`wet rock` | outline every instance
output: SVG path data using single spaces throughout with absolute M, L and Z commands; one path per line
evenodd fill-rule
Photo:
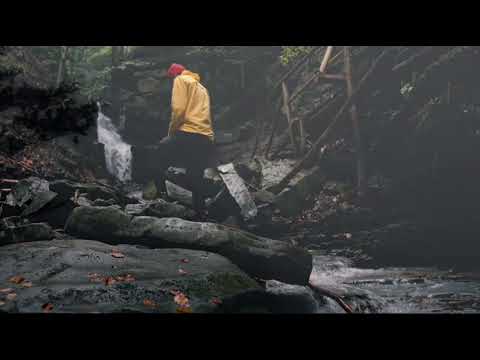
M 112 199 L 119 203 L 121 199 L 119 197 L 114 190 L 102 185 L 98 184 L 91 184 L 77 183 L 72 181 L 66 180 L 57 180 L 50 183 L 50 190 L 58 193 L 61 197 L 65 199 L 69 199 L 74 196 L 77 189 L 80 194 L 84 194 L 87 199 L 94 201 L 98 199 L 108 200 Z
M 181 187 L 169 181 L 166 181 L 166 188 L 167 194 L 169 198 L 175 201 L 179 201 L 182 204 L 190 207 L 193 205 L 192 196 L 192 192 Z
M 33 199 L 29 206 L 22 212 L 21 216 L 28 216 L 38 211 L 44 207 L 54 199 L 57 195 L 57 193 L 50 191 L 44 191 L 37 194 L 36 195 Z
M 115 199 L 104 200 L 102 199 L 97 199 L 90 205 L 93 206 L 108 206 L 115 205 Z
M 19 181 L 12 190 L 12 192 L 8 195 L 6 200 L 7 204 L 11 206 L 22 207 L 24 206 L 40 193 L 48 192 L 50 190 L 48 181 L 35 177 L 30 177 Z
M 145 187 L 142 192 L 142 196 L 144 200 L 152 200 L 156 199 L 158 195 L 158 191 L 157 189 L 154 181 L 149 181 Z
M 274 204 L 280 211 L 283 216 L 294 216 L 299 214 L 308 204 L 308 199 L 310 199 L 312 194 L 314 194 L 321 189 L 324 179 L 319 167 L 314 167 L 314 168 L 302 171 L 293 179 L 291 181 L 288 186 L 275 197 Z
M 4 245 L 16 243 L 20 243 L 54 239 L 54 234 L 52 228 L 48 224 L 42 223 L 11 224 L 13 222 L 5 221 L 0 222 L 0 245 Z
M 79 207 L 74 210 L 65 227 L 66 233 L 78 237 L 99 240 L 112 244 L 138 244 L 155 248 L 166 248 L 171 247 L 203 250 L 217 253 L 227 257 L 250 275 L 268 280 L 274 279 L 293 284 L 307 284 L 312 268 L 312 256 L 306 251 L 283 242 L 256 236 L 247 232 L 211 223 L 197 223 L 175 218 L 133 217 L 112 207 Z
M 54 240 L 5 246 L 0 249 L 0 288 L 12 287 L 18 296 L 13 301 L 7 300 L 2 293 L 0 300 L 10 305 L 2 307 L 3 312 L 38 313 L 43 312 L 42 305 L 52 304 L 51 313 L 92 313 L 141 312 L 176 313 L 179 306 L 174 301 L 174 291 L 180 291 L 188 298 L 191 311 L 195 313 L 205 313 L 217 311 L 218 305 L 213 300 L 231 297 L 249 291 L 259 289 L 258 284 L 223 256 L 202 251 L 175 249 L 141 249 L 134 246 L 124 245 L 113 247 L 100 242 L 84 240 Z M 23 277 L 33 285 L 28 288 L 9 283 L 7 279 L 18 275 Z M 125 256 L 117 259 L 111 255 L 114 250 Z M 181 261 L 188 258 L 188 262 Z
M 262 204 L 270 204 L 274 203 L 275 199 L 275 195 L 272 193 L 266 190 L 259 190 L 253 194 L 255 202 L 257 205 Z
M 194 211 L 182 205 L 168 202 L 162 199 L 158 199 L 152 202 L 136 204 L 130 204 L 125 207 L 125 212 L 130 215 L 137 216 L 148 216 L 160 218 L 171 217 L 175 217 L 185 219 L 192 219 L 195 215 Z

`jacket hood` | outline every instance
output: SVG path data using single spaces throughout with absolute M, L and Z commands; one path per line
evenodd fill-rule
M 201 78 L 199 74 L 192 72 L 188 70 L 184 70 L 182 73 L 182 75 L 190 76 L 191 77 L 197 81 L 197 82 L 201 82 L 200 81 Z

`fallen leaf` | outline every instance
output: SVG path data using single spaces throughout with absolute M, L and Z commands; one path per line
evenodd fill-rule
M 216 305 L 218 305 L 222 304 L 222 300 L 218 298 L 213 298 L 211 302 Z
M 112 277 L 110 276 L 105 279 L 105 283 L 107 286 L 115 284 L 117 281 Z
M 43 304 L 42 307 L 44 313 L 48 313 L 52 311 L 53 309 L 53 305 L 50 303 L 45 303 L 47 304 Z
M 91 282 L 104 282 L 104 278 L 99 274 L 95 273 L 89 273 L 88 276 Z
M 14 276 L 8 280 L 12 283 L 19 284 L 23 282 L 24 280 L 25 282 L 25 278 L 21 276 Z
M 185 258 L 180 260 L 182 261 L 180 262 L 185 263 L 189 263 L 190 261 L 190 260 Z
M 188 274 L 188 272 L 180 268 L 178 271 L 179 274 L 184 275 Z
M 21 286 L 27 288 L 31 288 L 32 286 L 32 282 L 28 281 L 24 281 L 26 282 L 21 283 Z
M 175 296 L 174 299 L 175 303 L 176 303 L 181 306 L 189 306 L 189 300 L 182 292 L 178 292 Z
M 0 289 L 0 293 L 8 293 L 13 291 L 13 289 L 11 288 L 2 288 L 4 289 Z
M 176 309 L 177 313 L 192 313 L 192 310 L 190 306 L 181 306 Z
M 120 252 L 115 252 L 115 251 L 111 253 L 111 256 L 115 258 L 123 258 L 126 256 Z
M 143 302 L 145 306 L 154 307 L 156 306 L 155 302 L 151 300 L 145 299 Z
M 6 297 L 7 299 L 11 301 L 15 299 L 16 299 L 17 295 L 16 293 L 9 293 Z
M 131 276 L 133 275 L 127 274 L 125 278 L 125 281 L 128 282 L 132 282 L 136 280 L 135 277 Z

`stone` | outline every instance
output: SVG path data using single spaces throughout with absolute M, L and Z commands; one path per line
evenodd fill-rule
M 58 180 L 50 182 L 50 190 L 55 192 L 59 194 L 62 198 L 67 199 L 72 198 L 77 190 L 80 194 L 84 194 L 87 199 L 94 201 L 98 199 L 108 200 L 113 199 L 117 202 L 120 202 L 119 196 L 117 195 L 115 191 L 105 186 L 98 184 L 91 184 L 79 183 L 67 180 Z
M 0 227 L 0 245 L 4 245 L 16 243 L 20 243 L 36 241 L 49 240 L 54 238 L 54 234 L 52 228 L 48 224 L 42 223 L 30 223 L 18 225 L 9 224 L 4 222 Z
M 152 180 L 148 182 L 143 190 L 142 195 L 144 200 L 152 200 L 156 199 L 158 195 L 158 191 L 156 187 L 155 182 Z
M 234 165 L 231 163 L 219 166 L 218 167 L 219 173 L 232 197 L 234 198 L 241 210 L 241 214 L 244 220 L 248 221 L 254 219 L 257 215 L 258 212 L 255 204 L 246 186 L 241 178 L 236 171 Z
M 171 217 L 175 217 L 190 220 L 188 219 L 193 219 L 195 215 L 194 211 L 182 205 L 168 202 L 162 199 L 157 199 L 155 201 L 137 204 L 130 204 L 125 207 L 125 212 L 130 215 L 137 216 L 150 216 L 160 218 Z
M 196 313 L 204 313 L 215 312 L 220 306 L 212 300 L 227 298 L 249 291 L 261 289 L 257 283 L 223 256 L 203 251 L 176 249 L 143 249 L 129 245 L 112 246 L 94 241 L 74 239 L 33 242 L 0 247 L 0 287 L 13 287 L 18 296 L 12 301 L 8 300 L 0 293 L 0 301 L 16 305 L 11 307 L 1 307 L 1 311 L 24 313 L 43 313 L 42 305 L 49 303 L 53 305 L 51 313 L 115 313 L 128 312 L 151 313 L 176 313 L 179 306 L 174 301 L 175 291 L 180 291 L 188 298 L 191 312 Z M 32 287 L 26 288 L 7 282 L 10 277 L 19 275 L 32 283 Z M 117 259 L 111 255 L 114 250 L 125 256 Z M 188 258 L 188 264 L 181 261 Z M 185 273 L 179 272 L 180 267 Z
M 65 232 L 70 235 L 82 238 L 104 241 L 110 244 L 133 244 L 147 246 L 153 248 L 166 248 L 170 247 L 203 250 L 217 253 L 226 257 L 251 276 L 268 280 L 273 279 L 288 283 L 304 285 L 308 283 L 312 267 L 312 257 L 307 251 L 284 242 L 257 236 L 247 232 L 212 223 L 200 223 L 174 218 L 158 218 L 143 216 L 133 217 L 113 207 L 78 207 L 72 213 L 66 224 Z

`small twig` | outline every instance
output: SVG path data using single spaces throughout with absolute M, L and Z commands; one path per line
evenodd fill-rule
M 308 286 L 315 292 L 319 294 L 320 295 L 325 296 L 332 299 L 339 304 L 339 305 L 345 312 L 350 314 L 354 312 L 352 308 L 338 295 L 330 291 L 312 284 L 313 283 L 309 282 Z

